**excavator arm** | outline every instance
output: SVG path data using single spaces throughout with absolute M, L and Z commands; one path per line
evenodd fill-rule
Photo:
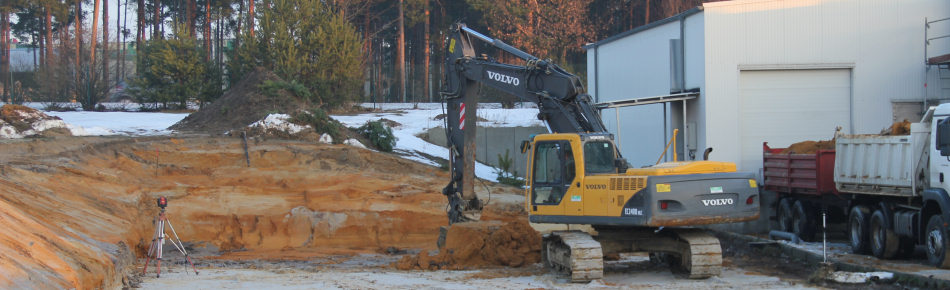
M 483 84 L 518 97 L 523 101 L 536 103 L 539 109 L 538 118 L 545 123 L 550 133 L 606 133 L 606 129 L 578 77 L 547 60 L 542 60 L 496 39 L 489 38 L 460 23 L 451 27 L 445 49 L 446 54 L 441 95 L 446 105 L 446 131 L 450 157 L 451 180 L 443 190 L 449 201 L 449 224 L 478 219 L 482 204 L 474 192 L 475 136 L 477 100 L 477 84 Z M 505 64 L 477 52 L 473 40 L 481 41 L 524 60 L 524 65 Z

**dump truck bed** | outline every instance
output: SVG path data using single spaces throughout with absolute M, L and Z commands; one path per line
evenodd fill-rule
M 928 173 L 926 169 L 929 152 L 928 148 L 930 128 L 920 123 L 914 123 L 911 127 L 911 135 L 884 136 L 876 135 L 847 135 L 839 134 L 836 138 L 836 151 L 834 171 L 834 180 L 837 190 L 843 192 L 882 195 L 903 196 L 913 196 L 917 195 L 922 182 L 926 180 Z
M 766 141 L 763 145 L 763 183 L 766 190 L 782 193 L 819 195 L 830 194 L 837 194 L 833 178 L 834 172 L 835 150 L 819 150 L 815 153 L 800 154 L 796 153 L 780 153 L 786 148 L 770 148 Z

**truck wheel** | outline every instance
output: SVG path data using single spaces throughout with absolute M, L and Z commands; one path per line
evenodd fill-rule
M 793 221 L 792 214 L 793 216 L 791 203 L 793 202 L 791 198 L 782 198 L 779 202 L 777 210 L 777 222 L 778 224 L 777 229 L 781 231 L 788 232 L 792 232 L 793 228 L 792 221 Z
M 856 206 L 851 209 L 849 217 L 849 224 L 850 242 L 853 254 L 865 254 L 869 252 L 868 215 L 871 211 L 865 206 Z
M 948 247 L 947 232 L 944 227 L 944 222 L 939 214 L 931 217 L 927 223 L 926 232 L 926 239 L 925 243 L 928 260 L 931 265 L 941 268 L 950 268 L 950 259 L 948 259 L 947 251 Z
M 895 257 L 899 248 L 899 238 L 892 229 L 886 226 L 886 220 L 883 212 L 879 210 L 875 210 L 870 221 L 870 244 L 873 255 L 879 258 L 888 259 Z
M 815 221 L 814 212 L 811 206 L 807 205 L 804 201 L 794 201 L 792 219 L 792 226 L 793 232 L 803 240 L 808 241 L 814 241 L 815 229 Z

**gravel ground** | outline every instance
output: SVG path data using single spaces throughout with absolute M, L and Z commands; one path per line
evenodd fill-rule
M 738 266 L 726 265 L 721 276 L 702 280 L 690 280 L 675 275 L 666 268 L 652 265 L 644 255 L 625 256 L 619 261 L 607 262 L 605 279 L 584 284 L 570 283 L 563 277 L 550 273 L 539 264 L 521 268 L 500 268 L 460 271 L 399 271 L 387 266 L 399 256 L 377 255 L 362 255 L 302 262 L 222 262 L 206 264 L 199 269 L 200 275 L 194 275 L 185 265 L 175 264 L 159 278 L 153 277 L 153 269 L 140 285 L 144 289 L 368 289 L 412 289 L 425 288 L 448 289 L 517 289 L 540 288 L 576 289 L 621 288 L 654 289 L 795 289 L 811 288 L 804 281 L 760 273 L 754 266 Z

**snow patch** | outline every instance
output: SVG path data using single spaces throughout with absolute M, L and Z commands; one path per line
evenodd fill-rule
M 393 151 L 403 158 L 434 166 L 441 166 L 426 156 L 446 158 L 450 155 L 447 148 L 429 143 L 417 136 L 431 128 L 444 127 L 445 119 L 435 119 L 444 112 L 442 103 L 393 103 L 379 104 L 365 103 L 363 107 L 398 111 L 373 112 L 349 116 L 336 115 L 331 117 L 349 127 L 359 127 L 369 121 L 374 121 L 384 119 L 392 120 L 402 125 L 392 127 L 394 136 L 398 139 Z M 477 115 L 486 121 L 477 122 L 480 127 L 523 127 L 544 126 L 543 122 L 537 119 L 538 109 L 525 104 L 518 105 L 513 109 L 502 109 L 500 104 L 494 103 L 479 104 Z M 497 176 L 493 167 L 476 161 L 475 175 L 479 178 L 497 182 Z
M 889 272 L 852 272 L 836 271 L 830 274 L 829 279 L 839 283 L 848 283 L 853 284 L 866 283 L 869 281 L 888 281 L 894 279 L 894 274 Z
M 273 129 L 290 133 L 291 134 L 295 134 L 300 132 L 311 127 L 309 125 L 305 126 L 298 125 L 293 123 L 289 122 L 290 116 L 286 114 L 270 114 L 261 120 L 251 124 L 247 127 L 260 127 L 266 130 L 269 129 Z
M 367 147 L 357 140 L 352 138 L 350 139 L 345 139 L 347 140 L 343 141 L 343 144 L 352 146 L 360 148 L 367 149 Z
M 329 134 L 325 133 L 320 136 L 319 141 L 320 143 L 331 144 L 333 143 L 333 138 Z
M 72 112 L 45 112 L 49 115 L 58 117 L 65 121 L 69 130 L 76 136 L 126 135 L 131 136 L 144 136 L 167 135 L 173 132 L 167 128 L 181 120 L 189 114 L 185 113 L 161 113 L 139 112 L 88 112 L 74 111 Z

